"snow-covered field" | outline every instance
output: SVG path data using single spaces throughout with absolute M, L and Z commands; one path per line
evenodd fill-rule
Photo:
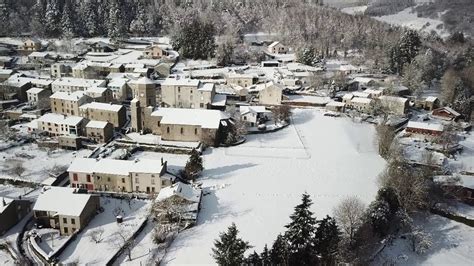
M 119 246 L 123 245 L 122 236 L 127 237 L 131 236 L 139 227 L 147 217 L 151 203 L 150 201 L 138 200 L 132 200 L 130 207 L 127 200 L 123 200 L 111 198 L 107 198 L 101 197 L 101 206 L 106 210 L 93 218 L 83 231 L 78 234 L 76 239 L 68 244 L 67 248 L 60 254 L 59 259 L 62 263 L 71 263 L 75 262 L 79 264 L 100 265 L 105 265 L 119 249 Z M 102 235 L 103 240 L 96 244 L 89 236 L 90 232 L 102 228 L 104 231 Z M 118 207 L 122 208 L 124 212 L 123 217 L 123 223 L 117 225 L 114 210 Z
M 434 19 L 428 18 L 418 17 L 416 11 L 412 12 L 412 7 L 403 10 L 395 14 L 377 17 L 373 17 L 378 20 L 386 22 L 390 24 L 395 25 L 406 27 L 417 30 L 421 30 L 429 33 L 433 31 L 437 32 L 442 38 L 449 36 L 449 32 L 444 29 L 442 21 L 438 19 Z
M 299 203 L 302 193 L 307 191 L 314 201 L 313 210 L 319 219 L 327 214 L 331 214 L 334 207 L 343 198 L 350 195 L 357 195 L 367 203 L 373 199 L 377 190 L 376 178 L 386 163 L 378 154 L 374 142 L 374 129 L 372 125 L 353 123 L 349 119 L 324 117 L 321 110 L 310 110 L 295 110 L 294 115 L 294 124 L 280 131 L 268 134 L 248 136 L 248 141 L 240 146 L 228 148 L 211 149 L 205 152 L 204 157 L 205 170 L 202 177 L 203 188 L 211 193 L 203 197 L 203 204 L 198 220 L 198 225 L 180 234 L 170 248 L 164 260 L 165 264 L 214 264 L 210 254 L 214 239 L 234 221 L 237 225 L 241 236 L 260 252 L 265 243 L 271 245 L 278 233 L 282 232 L 295 205 Z
M 8 251 L 1 249 L 0 250 L 0 264 L 3 265 L 15 265 L 15 261 L 14 260 Z
M 70 165 L 76 157 L 82 157 L 91 153 L 89 150 L 81 150 L 76 152 L 59 149 L 50 152 L 46 149 L 38 148 L 37 144 L 29 144 L 13 148 L 0 152 L 0 170 L 2 171 L 1 175 L 7 177 L 14 178 L 18 178 L 15 174 L 9 173 L 8 169 L 18 162 L 21 162 L 25 170 L 19 178 L 35 182 L 41 182 L 49 177 L 48 173 L 52 168 L 56 166 L 58 167 Z
M 474 228 L 468 226 L 445 218 L 437 215 L 425 216 L 421 215 L 414 220 L 422 229 L 431 234 L 433 244 L 430 250 L 424 255 L 417 255 L 413 252 L 410 245 L 407 240 L 399 239 L 395 240 L 392 246 L 386 247 L 378 259 L 374 263 L 374 265 L 382 265 L 382 263 L 389 265 L 471 265 L 474 260 Z

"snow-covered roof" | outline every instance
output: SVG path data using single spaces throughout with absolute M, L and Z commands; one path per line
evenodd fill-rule
M 361 92 L 355 91 L 351 93 L 356 97 L 367 98 L 371 95 L 367 92 Z
M 129 80 L 130 79 L 122 78 L 116 78 L 112 79 L 108 84 L 107 87 L 112 88 L 110 87 L 114 88 L 117 87 L 121 87 L 126 84 Z
M 4 197 L 0 197 L 0 214 L 3 213 L 4 210 L 8 207 L 11 202 L 13 202 L 13 199 Z M 3 204 L 4 202 L 5 204 L 5 205 Z
M 435 110 L 433 110 L 433 112 L 441 110 L 445 110 L 446 111 L 454 116 L 458 117 L 462 115 L 461 114 L 450 107 L 449 107 L 445 106 L 447 107 L 442 107 Z
M 59 124 L 63 124 L 73 126 L 75 126 L 81 122 L 85 118 L 77 116 L 73 116 L 65 117 L 64 115 L 53 113 L 48 113 L 44 115 L 37 119 L 38 122 L 50 123 Z
M 156 84 L 152 81 L 152 80 L 146 77 L 143 77 L 139 78 L 140 79 L 130 81 L 129 84 L 144 85 Z
M 213 83 L 201 83 L 198 89 L 198 90 L 203 91 L 213 91 L 215 87 L 215 84 Z
M 160 85 L 165 86 L 192 86 L 196 87 L 199 86 L 200 82 L 200 81 L 195 79 L 181 78 L 168 78 Z
M 451 185 L 462 186 L 467 188 L 474 189 L 474 177 L 467 175 L 457 175 L 455 176 L 437 176 L 433 177 L 433 181 L 437 183 L 441 183 L 447 185 Z
M 350 64 L 343 64 L 345 65 L 340 65 L 340 66 L 339 70 L 342 71 L 354 71 L 358 70 L 358 68 Z
M 84 91 L 76 91 L 71 93 L 69 92 L 58 91 L 56 92 L 49 97 L 52 99 L 57 99 L 71 101 L 77 101 L 81 99 L 86 96 Z
M 9 69 L 0 69 L 0 75 L 11 75 L 13 72 L 13 70 Z
M 271 48 L 281 43 L 277 41 L 274 42 L 269 45 L 270 49 Z
M 224 106 L 226 105 L 227 97 L 226 95 L 222 94 L 216 94 L 213 99 L 212 101 L 212 105 L 215 106 Z
M 95 102 L 90 102 L 92 103 L 88 103 L 81 106 L 80 107 L 81 110 L 94 109 L 100 110 L 117 112 L 124 108 L 122 105 L 105 103 Z
M 145 159 L 140 159 L 132 161 L 122 160 L 107 159 L 81 158 L 76 158 L 69 167 L 67 171 L 69 172 L 88 173 L 94 173 L 111 174 L 128 176 L 130 172 L 131 173 L 142 173 L 159 174 L 163 171 L 163 166 L 159 160 Z
M 84 119 L 83 117 L 75 116 L 69 116 L 64 119 L 63 124 L 71 126 L 75 126 L 82 122 Z
M 406 98 L 393 96 L 389 96 L 385 95 L 384 96 L 380 96 L 379 99 L 383 101 L 394 102 L 401 103 L 399 104 L 404 104 L 409 100 Z
M 408 128 L 413 128 L 429 130 L 436 131 L 443 131 L 444 129 L 443 125 L 441 124 L 430 123 L 413 121 L 409 121 L 407 127 Z
M 86 94 L 102 94 L 106 91 L 107 91 L 108 88 L 104 87 L 90 87 L 85 90 Z
M 191 202 L 194 202 L 199 203 L 201 198 L 202 190 L 194 187 L 192 185 L 183 183 L 182 182 L 178 182 L 168 187 L 162 188 L 159 193 L 156 199 L 156 201 L 162 201 L 167 199 L 173 196 L 177 196 Z
M 241 115 L 243 115 L 250 112 L 255 113 L 263 113 L 270 112 L 266 110 L 265 106 L 240 106 L 239 110 Z
M 373 100 L 368 98 L 354 97 L 351 101 L 351 103 L 357 103 L 366 104 L 370 104 L 372 101 Z
M 132 79 L 136 79 L 140 78 L 141 74 L 139 73 L 127 72 L 125 73 L 109 73 L 106 78 L 109 80 L 112 80 L 118 78 Z
M 92 120 L 88 123 L 87 123 L 86 127 L 89 128 L 98 128 L 102 129 L 106 127 L 108 123 L 108 122 Z
M 326 106 L 333 107 L 344 107 L 345 105 L 345 103 L 334 101 L 327 103 Z
M 106 84 L 105 80 L 86 79 L 80 78 L 74 78 L 69 77 L 65 78 L 60 78 L 55 80 L 52 84 L 54 86 L 73 86 L 78 87 L 97 86 L 101 86 Z
M 43 91 L 45 89 L 39 88 L 34 87 L 32 88 L 26 91 L 28 92 L 26 93 L 37 94 Z
M 345 94 L 342 98 L 342 99 L 346 100 L 350 100 L 355 97 L 354 96 L 352 93 L 349 93 Z
M 436 102 L 434 101 L 438 100 L 438 98 L 434 96 L 429 96 L 427 97 L 426 97 L 425 101 L 428 102 Z
M 265 88 L 273 87 L 273 86 L 278 88 L 282 90 L 284 90 L 283 89 L 280 84 L 278 84 L 272 81 L 271 81 L 269 82 L 268 82 L 251 86 L 250 85 L 249 91 L 261 91 L 267 89 Z
M 159 108 L 153 112 L 150 116 L 155 116 L 162 117 L 161 122 L 163 124 L 188 125 L 192 125 L 201 126 L 202 128 L 206 128 L 215 129 L 219 128 L 220 122 L 221 120 L 230 118 L 227 113 L 218 110 L 196 109 L 171 108 Z
M 39 195 L 33 208 L 34 211 L 44 211 L 55 212 L 60 215 L 75 216 L 80 216 L 87 204 L 92 195 L 88 194 L 84 194 L 74 193 L 75 189 L 74 188 L 60 187 L 44 187 L 44 188 L 40 195 Z
M 376 95 L 380 95 L 384 92 L 382 90 L 378 89 L 366 89 L 364 92 L 364 93 Z

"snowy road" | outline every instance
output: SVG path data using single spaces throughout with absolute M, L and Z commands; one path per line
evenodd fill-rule
M 206 190 L 211 192 L 203 198 L 203 203 L 197 226 L 182 233 L 171 246 L 163 263 L 172 265 L 187 264 L 214 264 L 210 254 L 214 239 L 232 223 L 236 223 L 242 237 L 260 252 L 265 243 L 271 244 L 278 233 L 283 230 L 295 205 L 300 201 L 301 194 L 306 190 L 314 200 L 313 210 L 319 218 L 331 213 L 334 206 L 344 197 L 350 195 L 357 195 L 366 203 L 373 199 L 377 190 L 376 178 L 386 163 L 377 153 L 374 144 L 374 129 L 372 125 L 354 123 L 348 119 L 324 117 L 319 110 L 296 110 L 294 116 L 294 124 L 278 132 L 268 134 L 248 136 L 248 142 L 236 147 L 213 149 L 206 151 L 203 157 L 205 166 L 204 177 L 200 180 Z

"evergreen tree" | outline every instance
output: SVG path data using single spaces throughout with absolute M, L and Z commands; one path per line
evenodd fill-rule
M 36 33 L 37 35 L 42 36 L 45 34 L 45 24 L 46 4 L 46 0 L 38 0 L 35 4 L 32 9 L 33 9 L 31 21 L 31 27 L 32 31 Z
M 85 2 L 83 6 L 83 10 L 82 14 L 84 18 L 85 33 L 89 36 L 97 36 L 101 34 L 100 27 L 100 21 L 98 11 L 99 13 L 99 5 L 97 1 L 98 0 L 90 0 L 86 2 Z
M 215 55 L 215 29 L 213 23 L 209 21 L 205 21 L 199 18 L 197 14 L 193 13 L 189 13 L 189 19 L 178 22 L 177 29 L 173 30 L 172 41 L 172 46 L 179 51 L 181 56 L 185 58 L 200 59 L 206 59 Z
M 191 152 L 190 157 L 185 166 L 184 173 L 186 179 L 193 180 L 199 176 L 199 175 L 203 169 L 203 162 L 201 157 L 198 151 L 194 149 Z
M 461 79 L 458 79 L 455 84 L 454 87 L 454 94 L 455 94 L 453 103 L 452 105 L 453 109 L 454 109 L 464 116 L 467 120 L 467 122 L 470 117 L 471 113 L 471 93 L 470 89 L 466 86 L 465 85 Z
M 136 14 L 134 19 L 132 21 L 130 27 L 130 31 L 134 33 L 134 34 L 138 36 L 142 36 L 147 33 L 147 22 L 146 9 L 144 4 L 142 1 L 138 1 L 137 6 Z
M 9 34 L 10 26 L 10 19 L 9 21 L 10 15 L 10 11 L 12 7 L 11 6 L 9 1 L 7 0 L 0 0 L 0 22 L 2 26 L 0 28 L 0 36 L 4 36 Z
M 61 20 L 61 14 L 59 8 L 58 1 L 56 0 L 48 0 L 46 7 L 45 20 L 45 31 L 48 36 L 55 37 L 59 35 L 61 28 L 60 24 Z
M 252 266 L 261 266 L 262 264 L 262 262 L 260 256 L 254 251 L 253 253 L 249 255 L 249 256 L 246 260 L 246 264 Z
M 231 266 L 235 265 L 237 266 L 243 264 L 244 260 L 244 254 L 251 246 L 246 242 L 237 236 L 238 232 L 236 225 L 234 223 L 228 228 L 227 232 L 220 233 L 219 238 L 214 241 L 214 249 L 212 247 L 213 257 L 219 265 L 227 265 Z
M 289 248 L 288 243 L 284 236 L 280 234 L 279 234 L 276 239 L 272 246 L 272 248 L 270 252 L 270 257 L 271 265 L 288 265 L 289 255 Z
M 261 261 L 263 266 L 269 266 L 271 265 L 271 261 L 270 252 L 268 249 L 267 244 L 265 244 L 264 248 L 261 254 L 260 255 Z
M 315 234 L 315 245 L 318 255 L 320 256 L 323 263 L 329 265 L 334 264 L 337 252 L 340 239 L 340 232 L 335 220 L 331 216 L 327 216 L 323 220 L 319 221 L 319 225 L 317 230 Z
M 382 200 L 374 200 L 369 206 L 367 212 L 368 220 L 371 225 L 374 232 L 380 236 L 385 236 L 389 228 L 389 223 L 391 218 L 390 207 L 386 201 Z
M 316 230 L 316 220 L 313 214 L 310 210 L 312 203 L 309 194 L 305 193 L 302 196 L 302 202 L 294 208 L 294 213 L 290 216 L 291 222 L 286 227 L 285 237 L 288 241 L 290 254 L 289 263 L 292 265 L 312 265 L 316 263 L 317 259 L 315 252 L 314 241 L 314 237 Z
M 389 54 L 390 66 L 392 72 L 399 74 L 403 73 L 403 69 L 406 64 L 410 64 L 414 58 L 418 55 L 419 50 L 421 46 L 421 41 L 420 37 L 416 31 L 412 30 L 406 30 L 401 37 L 397 44 L 393 46 L 390 50 Z
M 113 40 L 117 40 L 118 39 L 126 36 L 126 32 L 127 26 L 125 25 L 123 9 L 123 1 L 121 0 L 111 0 L 109 7 L 107 35 Z
M 71 38 L 75 36 L 76 30 L 75 11 L 71 2 L 71 0 L 66 0 L 64 5 L 63 10 L 61 21 L 62 32 L 62 36 L 66 38 Z
M 297 60 L 298 62 L 303 64 L 312 66 L 317 63 L 318 59 L 318 54 L 316 48 L 312 47 L 304 47 L 297 52 Z

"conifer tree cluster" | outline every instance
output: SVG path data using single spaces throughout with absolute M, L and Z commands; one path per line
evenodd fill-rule
M 328 216 L 321 220 L 317 220 L 311 210 L 312 202 L 308 193 L 304 193 L 300 204 L 295 207 L 293 214 L 290 215 L 291 222 L 286 227 L 286 231 L 282 234 L 279 233 L 270 250 L 266 244 L 260 254 L 255 251 L 245 257 L 245 252 L 252 247 L 246 242 L 237 236 L 236 224 L 233 224 L 229 227 L 227 232 L 221 234 L 215 242 L 215 246 L 212 250 L 214 258 L 219 265 L 240 265 L 244 263 L 250 265 L 316 265 L 320 264 L 329 265 L 334 264 L 338 251 L 338 247 L 340 239 L 340 231 L 335 221 L 332 217 Z

